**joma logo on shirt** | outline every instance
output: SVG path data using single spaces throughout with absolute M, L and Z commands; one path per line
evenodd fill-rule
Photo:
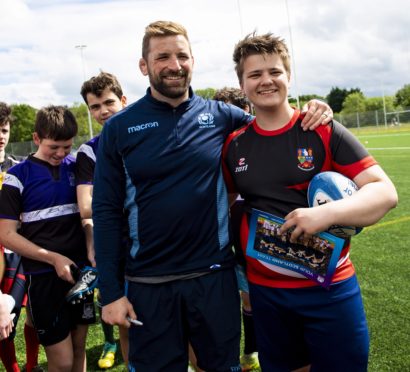
M 148 122 L 150 123 L 146 123 L 134 126 L 128 127 L 128 134 L 133 133 L 150 128 L 159 127 L 159 123 L 157 122 Z

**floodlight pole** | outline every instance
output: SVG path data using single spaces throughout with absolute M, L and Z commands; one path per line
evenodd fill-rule
M 300 109 L 299 95 L 296 75 L 296 71 L 295 56 L 293 49 L 293 44 L 291 27 L 289 11 L 288 5 L 288 1 L 286 0 L 285 0 L 286 8 L 288 23 L 289 33 L 290 37 L 291 57 L 293 69 L 293 77 L 295 85 L 295 89 L 297 105 L 297 108 Z
M 75 48 L 80 50 L 81 59 L 83 74 L 83 81 L 87 80 L 86 79 L 85 66 L 83 53 L 83 49 L 87 47 L 86 45 L 76 45 Z M 93 137 L 93 131 L 92 126 L 91 115 L 89 110 L 87 106 L 88 119 L 89 131 L 90 139 L 94 138 Z
M 239 16 L 240 26 L 241 37 L 243 37 L 244 36 L 243 29 L 242 16 L 240 4 L 240 0 L 237 0 L 237 4 Z

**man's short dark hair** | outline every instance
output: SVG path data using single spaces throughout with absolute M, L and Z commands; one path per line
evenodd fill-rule
M 86 104 L 88 105 L 87 98 L 88 93 L 94 94 L 95 96 L 100 97 L 105 89 L 107 88 L 117 96 L 120 100 L 123 96 L 123 92 L 121 86 L 116 77 L 112 74 L 105 72 L 100 72 L 100 75 L 95 76 L 84 82 L 81 88 L 81 94 Z
M 40 139 L 49 139 L 57 141 L 66 141 L 76 136 L 78 131 L 78 126 L 75 118 L 71 111 L 69 111 L 67 107 L 61 106 L 48 106 L 41 109 L 37 112 L 34 131 L 37 133 Z

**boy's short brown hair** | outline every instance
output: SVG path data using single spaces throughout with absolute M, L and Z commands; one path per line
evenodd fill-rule
M 105 89 L 107 88 L 115 94 L 120 100 L 123 96 L 123 92 L 121 86 L 116 77 L 112 74 L 102 71 L 99 75 L 95 76 L 84 82 L 81 88 L 81 95 L 88 106 L 87 95 L 89 93 L 96 95 L 94 96 L 100 97 Z
M 252 55 L 258 55 L 279 54 L 289 78 L 291 73 L 290 62 L 290 57 L 288 49 L 283 39 L 275 36 L 271 33 L 267 33 L 262 35 L 258 35 L 254 32 L 249 34 L 235 45 L 233 56 L 233 60 L 235 64 L 235 69 L 240 83 L 242 83 L 243 77 L 243 65 L 246 58 Z
M 41 109 L 37 112 L 34 131 L 36 132 L 40 140 L 45 139 L 49 139 L 57 141 L 65 141 L 77 136 L 78 126 L 76 120 L 71 111 L 69 111 L 67 107 L 61 106 L 54 106 L 50 105 Z

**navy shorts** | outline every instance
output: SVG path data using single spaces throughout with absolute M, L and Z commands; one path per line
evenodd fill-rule
M 87 295 L 84 300 L 79 303 L 74 305 L 66 302 L 65 297 L 66 293 L 72 288 L 73 284 L 59 278 L 55 272 L 33 275 L 26 275 L 26 282 L 29 306 L 34 324 L 40 343 L 44 346 L 48 346 L 53 345 L 65 339 L 77 324 L 90 324 L 95 322 L 95 312 L 93 300 L 93 294 Z
M 209 372 L 214 371 L 241 371 L 239 363 L 240 323 L 240 301 L 234 269 L 228 269 L 185 280 L 177 280 L 160 284 L 145 284 L 128 281 L 128 297 L 133 306 L 139 320 L 143 322 L 143 326 L 131 326 L 129 333 L 129 371 L 157 372 L 159 371 L 186 372 L 188 364 L 188 340 L 194 349 L 199 367 Z
M 250 298 L 252 306 L 260 362 L 262 370 L 271 372 L 288 371 L 311 364 L 311 372 L 323 371 L 342 372 L 367 371 L 369 347 L 369 334 L 359 287 L 356 275 L 346 280 L 334 284 L 328 289 L 317 287 L 291 289 L 287 288 L 271 288 L 250 283 Z

